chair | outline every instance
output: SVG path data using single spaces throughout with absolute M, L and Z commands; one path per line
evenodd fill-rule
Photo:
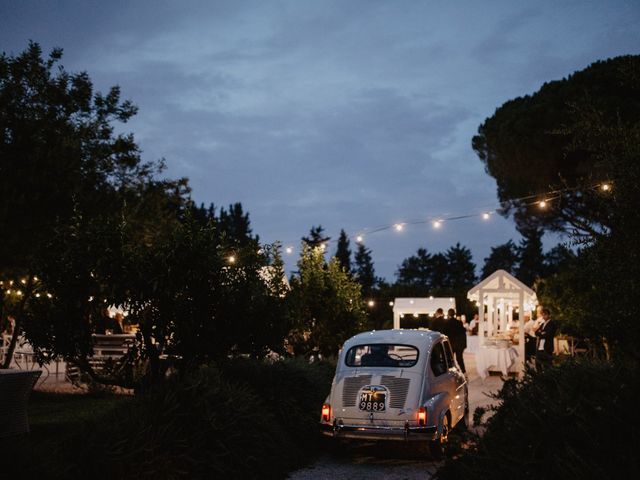
M 29 371 L 13 370 L 0 370 L 0 438 L 29 432 L 29 426 L 27 414 L 27 405 L 30 394 L 42 371 L 33 370 Z

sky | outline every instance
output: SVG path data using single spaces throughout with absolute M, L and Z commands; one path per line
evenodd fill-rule
M 123 128 L 134 133 L 145 160 L 166 159 L 168 177 L 189 177 L 194 202 L 224 206 L 240 201 L 250 216 L 253 230 L 264 243 L 279 241 L 295 250 L 285 258 L 288 269 L 295 269 L 301 238 L 318 224 L 336 241 L 341 228 L 350 236 L 352 251 L 359 233 L 372 253 L 377 275 L 392 281 L 398 266 L 421 246 L 435 254 L 459 242 L 470 249 L 480 270 L 492 246 L 520 238 L 512 221 L 495 215 L 445 222 L 436 230 L 430 220 L 488 211 L 497 207 L 496 185 L 470 146 L 479 125 L 507 100 L 537 91 L 544 82 L 561 79 L 597 60 L 640 52 L 640 1 L 507 1 L 321 0 L 189 1 L 0 0 L 0 51 L 18 55 L 33 39 L 47 51 L 56 46 L 64 49 L 63 65 L 70 72 L 87 71 L 100 92 L 119 84 L 123 96 L 139 106 L 139 114 Z M 401 233 L 391 228 L 372 233 L 375 228 L 407 223 Z M 560 239 L 546 236 L 548 248 Z

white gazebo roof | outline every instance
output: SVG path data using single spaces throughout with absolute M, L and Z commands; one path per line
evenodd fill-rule
M 468 291 L 467 298 L 470 300 L 480 301 L 479 295 L 482 290 L 483 295 L 492 294 L 497 295 L 503 298 L 517 298 L 522 293 L 526 302 L 536 302 L 536 294 L 532 289 L 504 270 L 498 270 Z

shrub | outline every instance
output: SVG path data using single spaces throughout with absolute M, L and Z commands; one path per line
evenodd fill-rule
M 619 365 L 588 360 L 576 361 L 571 360 L 538 373 L 529 371 L 522 381 L 509 380 L 495 397 L 499 403 L 493 410 L 493 416 L 487 421 L 485 433 L 467 450 L 456 458 L 448 460 L 437 474 L 441 480 L 464 478 L 468 480 L 490 478 L 497 479 L 592 478 L 613 478 L 622 473 L 629 478 L 636 478 L 640 472 L 637 452 L 640 447 L 638 398 L 636 388 L 639 378 L 637 365 Z
M 112 412 L 86 426 L 67 446 L 74 452 L 75 461 L 70 461 L 59 476 L 67 478 L 149 478 L 168 479 L 191 478 L 251 478 L 259 475 L 265 478 L 281 478 L 285 472 L 297 465 L 298 459 L 290 452 L 296 452 L 295 446 L 262 399 L 248 386 L 225 381 L 215 368 L 206 367 L 182 380 L 174 379 L 158 390 L 134 399 L 117 412 Z
M 330 391 L 332 379 L 335 371 L 335 364 L 326 361 L 310 364 L 302 359 L 292 359 L 271 364 L 243 359 L 239 359 L 224 368 L 224 377 L 232 382 L 249 387 L 258 394 L 279 423 L 293 439 L 296 444 L 307 447 L 301 454 L 308 456 L 308 450 L 318 435 L 318 422 L 322 405 Z
M 323 362 L 310 365 L 304 361 L 292 360 L 272 364 L 238 359 L 221 370 L 214 367 L 204 367 L 182 378 L 173 377 L 156 390 L 133 397 L 75 395 L 71 396 L 49 395 L 32 405 L 34 428 L 31 435 L 13 439 L 6 453 L 15 460 L 2 468 L 3 474 L 9 474 L 12 468 L 24 478 L 60 478 L 127 479 L 140 478 L 171 479 L 194 478 L 282 478 L 293 469 L 300 466 L 313 455 L 318 437 L 317 425 L 321 406 L 330 388 L 334 366 Z

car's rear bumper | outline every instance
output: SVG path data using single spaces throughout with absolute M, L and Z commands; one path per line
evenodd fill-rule
M 335 424 L 320 423 L 322 434 L 329 437 L 345 439 L 374 440 L 416 441 L 424 441 L 435 440 L 437 437 L 437 426 L 417 427 L 404 426 L 405 428 L 376 426 Z

